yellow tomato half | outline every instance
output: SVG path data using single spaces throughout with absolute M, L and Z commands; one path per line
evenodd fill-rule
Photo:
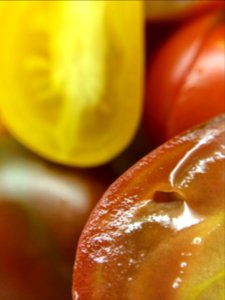
M 0 103 L 4 122 L 13 135 L 32 150 L 49 159 L 64 164 L 87 167 L 106 163 L 122 151 L 130 143 L 137 129 L 140 119 L 143 99 L 144 37 L 144 18 L 142 1 L 119 1 L 0 1 Z

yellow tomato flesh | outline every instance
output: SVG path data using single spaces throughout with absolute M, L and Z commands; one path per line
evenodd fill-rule
M 9 130 L 23 143 L 34 151 L 51 160 L 65 164 L 86 167 L 103 164 L 107 162 L 120 153 L 131 141 L 139 124 L 142 106 L 144 55 L 144 20 L 142 2 L 138 1 L 9 1 L 3 1 L 0 7 L 1 21 L 1 27 L 0 40 L 1 44 L 0 55 L 0 103 L 4 122 Z

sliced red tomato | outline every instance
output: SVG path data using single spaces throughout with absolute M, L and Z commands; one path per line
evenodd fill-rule
M 127 299 L 134 300 L 154 300 L 163 299 L 172 300 L 205 299 L 211 300 L 222 299 L 224 288 L 224 223 L 225 147 L 224 143 L 225 125 L 225 115 L 171 140 L 158 148 L 142 159 L 119 178 L 106 192 L 91 215 L 79 241 L 74 270 L 73 300 L 123 300 Z
M 145 116 L 147 127 L 154 141 L 158 144 L 182 131 L 211 118 L 225 111 L 225 38 L 224 21 L 220 15 L 212 14 L 191 22 L 183 27 L 171 36 L 158 51 L 155 56 L 151 61 L 149 65 L 147 77 L 147 90 Z
M 32 154 L 6 135 L 0 137 L 0 267 L 0 300 L 7 300 L 13 299 L 22 300 L 64 300 L 71 298 L 72 270 L 76 245 L 81 231 L 92 209 L 106 188 L 107 183 L 93 170 L 82 171 L 74 168 L 63 168 L 47 162 Z

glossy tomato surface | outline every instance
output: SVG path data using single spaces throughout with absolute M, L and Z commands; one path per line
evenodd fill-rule
M 67 300 L 71 299 L 72 270 L 76 245 L 83 226 L 93 207 L 99 199 L 106 187 L 106 183 L 92 171 L 84 171 L 73 168 L 69 169 L 60 167 L 45 161 L 26 150 L 7 135 L 0 137 L 0 268 L 0 300 Z
M 163 299 L 172 300 L 205 299 L 211 300 L 222 299 L 224 290 L 224 209 L 225 193 L 224 189 L 225 181 L 225 146 L 224 142 L 225 126 L 225 115 L 175 138 L 164 144 L 142 159 L 132 167 L 110 186 L 91 215 L 80 238 L 74 269 L 73 299 L 86 300 L 118 299 L 125 300 L 154 300 Z
M 225 42 L 224 21 L 220 14 L 211 14 L 192 21 L 178 29 L 158 50 L 155 55 L 149 63 L 147 74 L 146 89 L 147 91 L 145 112 L 146 126 L 156 144 L 159 144 L 180 132 L 219 114 L 225 111 L 225 53 L 224 49 Z

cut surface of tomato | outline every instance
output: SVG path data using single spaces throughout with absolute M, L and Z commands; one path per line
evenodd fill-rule
M 142 3 L 138 1 L 8 1 L 1 3 L 1 27 L 5 28 L 0 35 L 1 46 L 0 55 L 1 82 L 0 91 L 2 116 L 7 127 L 19 140 L 34 151 L 49 159 L 60 163 L 84 167 L 103 164 L 122 151 L 131 141 L 138 126 L 142 108 L 144 40 L 144 20 Z

